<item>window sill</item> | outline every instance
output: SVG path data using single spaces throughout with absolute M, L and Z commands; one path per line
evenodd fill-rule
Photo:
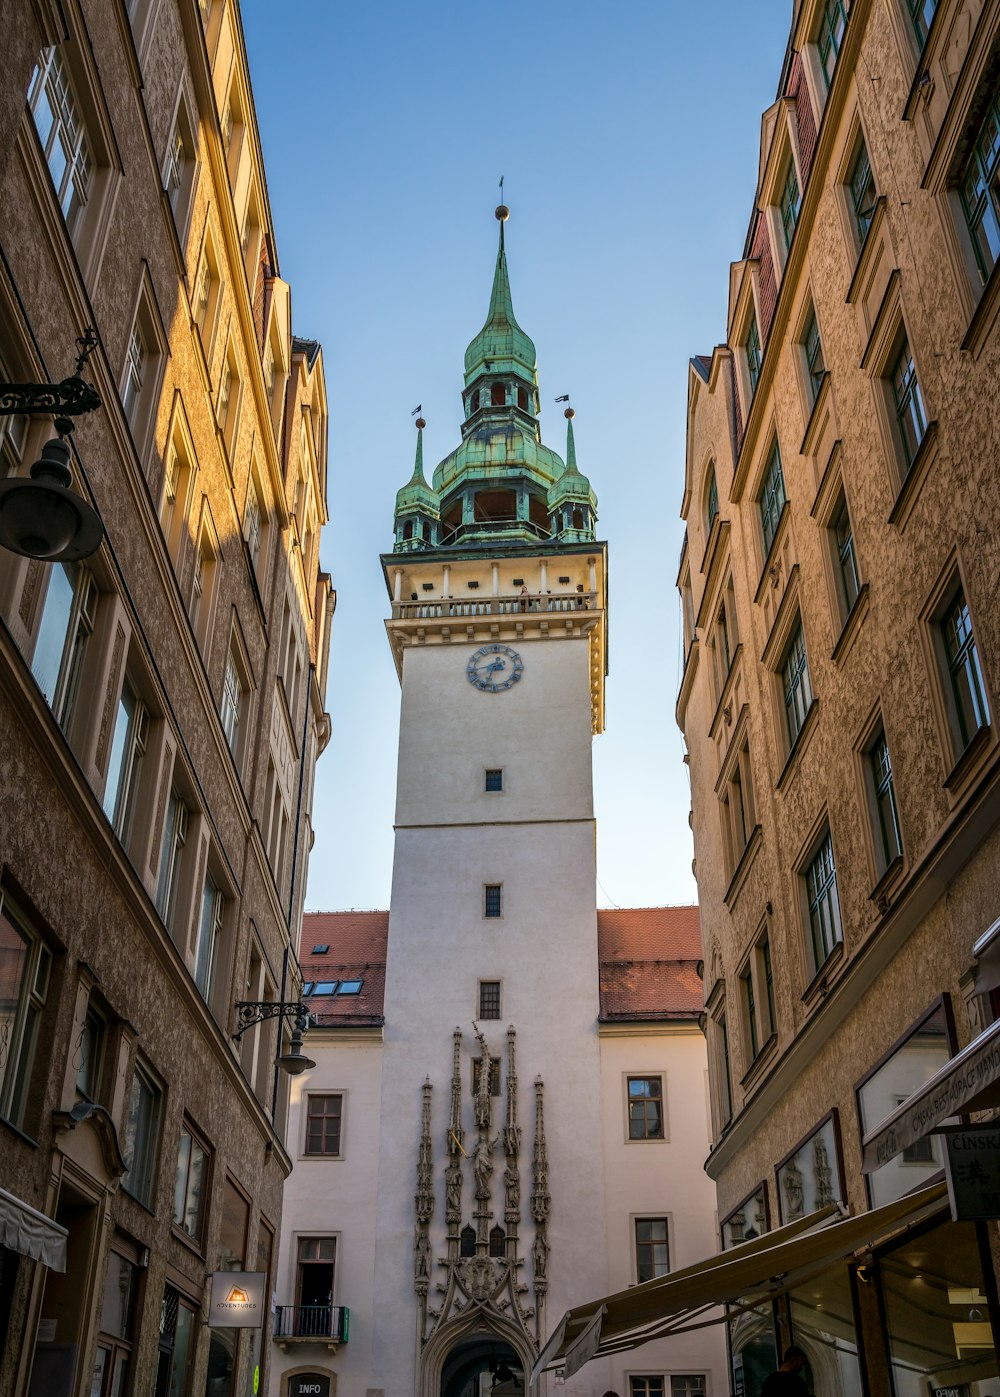
M 824 1001 L 832 987 L 831 980 L 836 978 L 836 973 L 842 966 L 845 955 L 844 941 L 840 940 L 833 948 L 823 963 L 816 972 L 801 996 L 801 1002 L 808 1007 L 814 1007 L 816 1003 Z
M 888 865 L 869 895 L 869 900 L 874 903 L 878 913 L 882 916 L 886 915 L 890 908 L 893 894 L 897 887 L 902 876 L 903 868 L 903 859 L 901 854 L 895 857 Z
M 936 456 L 936 449 L 938 425 L 936 419 L 928 423 L 916 453 L 898 492 L 896 499 L 890 511 L 887 522 L 902 531 L 909 519 L 923 483 Z
M 830 389 L 830 370 L 824 370 L 819 388 L 813 401 L 799 453 L 803 456 L 812 455 L 817 444 L 816 438 L 823 408 L 829 395 Z
M 764 1069 L 775 1055 L 778 1040 L 776 1032 L 772 1031 L 768 1038 L 761 1047 L 746 1073 L 740 1080 L 740 1086 L 746 1090 L 750 1090 L 763 1074 Z
M 205 1254 L 200 1243 L 175 1223 L 171 1223 L 171 1234 L 173 1238 L 204 1262 Z
M 981 291 L 979 299 L 960 347 L 961 351 L 971 353 L 974 358 L 978 358 L 993 329 L 997 316 L 1000 311 L 1000 261 L 998 261 Z
M 944 780 L 943 785 L 954 798 L 972 776 L 981 758 L 992 744 L 993 732 L 992 726 L 988 724 L 979 728 L 967 745 Z
M 775 789 L 780 791 L 790 776 L 793 769 L 797 766 L 809 736 L 815 726 L 819 705 L 819 698 L 813 697 L 809 708 L 776 782 Z
M 839 666 L 848 654 L 869 610 L 869 585 L 866 581 L 861 587 L 834 646 L 831 656 L 833 663 Z
M 727 908 L 731 911 L 741 891 L 762 841 L 762 826 L 758 822 L 754 827 L 741 854 L 723 899 Z
M 298 1157 L 299 1161 L 303 1163 L 308 1162 L 321 1162 L 326 1163 L 339 1162 L 343 1162 L 345 1157 L 342 1153 L 334 1154 L 308 1153 L 301 1153 Z

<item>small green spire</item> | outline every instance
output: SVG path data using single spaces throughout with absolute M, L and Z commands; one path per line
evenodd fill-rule
M 573 410 L 568 408 L 565 415 L 567 419 L 567 437 L 566 466 L 567 470 L 576 471 L 577 467 L 573 422 Z
M 423 418 L 418 418 L 416 423 L 417 429 L 417 439 L 414 471 L 410 483 L 424 482 L 423 463 L 423 430 L 425 423 Z
M 530 380 L 534 378 L 536 359 L 535 347 L 529 336 L 519 326 L 514 315 L 504 240 L 504 224 L 509 215 L 507 207 L 500 204 L 495 213 L 500 223 L 499 244 L 488 314 L 485 324 L 468 346 L 465 356 L 466 387 L 482 375 L 488 362 L 495 372 L 514 372 Z

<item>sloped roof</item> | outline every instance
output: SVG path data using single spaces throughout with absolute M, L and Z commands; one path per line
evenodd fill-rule
M 698 972 L 701 954 L 698 908 L 694 905 L 627 909 L 601 909 L 597 911 L 599 966 L 600 1012 L 602 1021 L 693 1019 L 703 1010 L 702 982 Z M 387 910 L 305 913 L 299 959 L 305 980 L 316 983 L 360 979 L 363 985 L 359 995 L 309 996 L 308 1003 L 320 1026 L 380 1024 L 383 1020 L 389 914 Z M 318 946 L 329 946 L 328 951 L 314 951 Z
M 383 1020 L 386 965 L 386 954 L 389 914 L 387 910 L 318 913 L 304 914 L 299 959 L 305 981 L 317 983 L 361 979 L 361 992 L 356 995 L 308 996 L 307 1001 L 320 1026 L 380 1024 Z M 313 947 L 328 946 L 329 951 L 315 952 Z
M 597 910 L 600 987 L 600 1012 L 602 1021 L 694 1019 L 703 1008 L 702 982 L 698 972 L 701 950 L 698 908 L 692 905 L 652 908 Z

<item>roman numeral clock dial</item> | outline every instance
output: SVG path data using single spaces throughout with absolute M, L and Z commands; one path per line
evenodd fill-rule
M 483 645 L 473 653 L 466 666 L 466 675 L 469 682 L 483 692 L 496 693 L 510 689 L 521 680 L 523 672 L 523 662 L 518 653 L 509 647 L 499 644 Z

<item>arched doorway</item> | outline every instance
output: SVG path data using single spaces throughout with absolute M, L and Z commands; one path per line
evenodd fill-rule
M 460 1341 L 448 1354 L 442 1367 L 440 1393 L 442 1397 L 522 1397 L 526 1390 L 525 1375 L 521 1360 L 513 1347 L 498 1336 L 476 1336 Z

